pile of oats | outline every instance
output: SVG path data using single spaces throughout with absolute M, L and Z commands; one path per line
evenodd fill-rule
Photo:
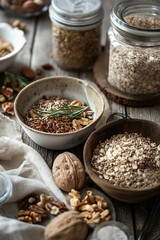
M 91 162 L 93 171 L 102 179 L 105 179 L 111 183 L 116 186 L 122 187 L 133 188 L 139 188 L 153 186 L 160 182 L 160 145 L 157 145 L 148 138 L 146 138 L 139 134 L 135 133 L 126 133 L 122 134 L 114 135 L 109 139 L 104 142 L 100 142 L 98 146 L 95 148 Z
M 128 24 L 134 27 L 140 28 L 143 29 L 160 29 L 160 18 L 156 16 L 146 15 L 137 14 L 133 15 L 125 16 L 124 19 Z

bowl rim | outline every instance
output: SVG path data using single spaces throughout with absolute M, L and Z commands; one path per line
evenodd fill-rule
M 85 143 L 83 150 L 83 155 L 84 163 L 86 171 L 91 178 L 94 182 L 93 177 L 96 179 L 103 185 L 105 182 L 105 185 L 109 187 L 111 189 L 118 190 L 122 191 L 135 193 L 136 192 L 146 192 L 150 190 L 154 191 L 155 190 L 159 189 L 160 191 L 160 183 L 150 187 L 132 188 L 123 187 L 115 186 L 105 179 L 103 179 L 99 178 L 97 174 L 93 171 L 91 165 L 89 160 L 88 162 L 87 155 L 88 157 L 87 151 L 89 142 L 90 142 L 94 135 L 105 130 L 112 125 L 117 123 L 126 121 L 129 122 L 136 122 L 137 124 L 137 121 L 145 123 L 148 123 L 159 128 L 160 130 L 160 125 L 152 121 L 148 120 L 133 118 L 135 119 L 117 119 L 105 124 L 94 131 L 92 132 Z M 87 158 L 87 163 L 86 161 Z M 86 164 L 88 163 L 89 165 Z
M 19 48 L 17 49 L 18 48 L 14 48 L 12 52 L 2 57 L 0 57 L 0 62 L 5 61 L 3 60 L 7 60 L 12 57 L 19 53 L 23 48 L 27 41 L 25 36 L 24 32 L 16 27 L 17 28 L 12 28 L 11 25 L 7 24 L 9 23 L 2 22 L 1 24 L 0 22 L 0 29 L 1 29 L 7 32 L 14 32 L 14 34 L 18 33 L 20 38 L 21 38 L 21 43 Z M 12 44 L 12 41 L 9 42 Z
M 102 115 L 104 111 L 104 102 L 102 97 L 100 93 L 101 92 L 99 92 L 85 80 L 80 79 L 78 78 L 67 76 L 49 76 L 51 77 L 46 77 L 35 81 L 29 84 L 20 91 L 16 97 L 15 101 L 14 102 L 14 109 L 15 115 L 18 120 L 22 126 L 35 133 L 43 134 L 47 136 L 60 136 L 73 135 L 73 134 L 81 132 L 93 125 L 95 124 L 95 122 L 99 120 Z M 28 126 L 22 121 L 21 120 L 19 116 L 20 113 L 17 108 L 17 103 L 20 97 L 27 89 L 32 87 L 32 86 L 36 85 L 40 82 L 46 82 L 46 80 L 57 79 L 63 79 L 61 78 L 70 79 L 79 83 L 83 84 L 84 86 L 86 85 L 90 87 L 99 97 L 101 101 L 102 105 L 102 109 L 100 114 L 99 115 L 93 122 L 79 130 L 71 132 L 61 133 L 53 133 L 45 132 L 37 130 L 34 129 Z

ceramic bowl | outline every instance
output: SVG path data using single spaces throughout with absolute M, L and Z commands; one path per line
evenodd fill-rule
M 0 38 L 2 38 L 6 40 L 12 44 L 14 49 L 12 52 L 2 57 L 0 57 L 0 71 L 4 71 L 5 70 L 10 66 L 11 66 L 15 59 L 17 55 L 23 48 L 26 42 L 26 39 L 24 35 L 24 32 L 20 30 L 17 28 L 12 28 L 9 24 L 5 23 L 0 23 Z
M 111 122 L 99 128 L 90 135 L 85 144 L 83 154 L 85 167 L 87 172 L 92 180 L 102 189 L 109 195 L 114 198 L 121 201 L 125 202 L 134 203 L 143 201 L 148 199 L 154 196 L 160 192 L 160 183 L 152 187 L 138 188 L 140 189 L 119 187 L 115 186 L 104 179 L 100 179 L 96 173 L 92 169 L 91 165 L 91 161 L 93 154 L 94 150 L 100 141 L 104 141 L 112 136 L 117 134 L 126 132 L 131 133 L 141 133 L 143 137 L 148 137 L 154 142 L 160 145 L 160 126 L 153 122 L 145 120 L 137 119 L 120 119 Z
M 100 93 L 85 81 L 76 78 L 60 76 L 58 77 L 50 77 L 41 79 L 34 82 L 25 87 L 17 96 L 15 100 L 15 114 L 19 123 L 30 138 L 36 143 L 41 146 L 49 149 L 53 149 L 62 150 L 71 148 L 79 144 L 85 140 L 94 129 L 97 122 L 100 118 L 103 112 L 104 108 L 104 103 Z M 67 133 L 47 133 L 40 131 L 35 130 L 29 127 L 24 123 L 24 119 L 27 112 L 31 107 L 31 106 L 44 96 L 48 97 L 51 96 L 60 96 L 67 99 L 72 101 L 76 99 L 85 102 L 94 112 L 94 117 L 93 122 L 89 125 L 83 128 L 78 131 Z
M 112 233 L 113 240 L 114 239 L 118 239 L 118 234 L 122 234 L 121 239 L 133 240 L 134 239 L 128 226 L 123 223 L 116 221 L 107 221 L 98 225 L 95 229 L 93 233 L 93 240 L 102 240 L 110 238 Z

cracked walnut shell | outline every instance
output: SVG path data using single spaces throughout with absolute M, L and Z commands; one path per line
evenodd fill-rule
M 67 192 L 70 192 L 72 188 L 73 189 L 79 190 L 80 189 L 83 187 L 85 179 L 85 173 L 84 168 L 80 160 L 73 154 L 69 152 L 65 152 L 63 153 L 58 155 L 55 160 L 53 164 L 52 170 L 55 183 L 56 183 L 59 188 Z
M 49 223 L 45 229 L 45 234 L 44 232 L 45 240 L 84 240 L 86 236 L 88 231 L 88 227 L 86 223 L 84 221 L 82 216 L 76 211 L 69 211 L 64 213 L 63 213 L 55 218 Z

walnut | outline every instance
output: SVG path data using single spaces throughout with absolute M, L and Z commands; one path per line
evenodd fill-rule
M 71 189 L 71 192 L 69 192 L 69 196 L 73 198 L 80 199 L 81 199 L 81 196 L 78 190 L 77 192 L 75 189 Z
M 14 103 L 10 102 L 4 102 L 2 105 L 2 109 L 4 113 L 8 113 L 8 114 L 13 116 L 14 114 Z
M 20 210 L 18 214 L 18 220 L 21 221 L 27 222 L 30 223 L 37 223 L 42 221 L 42 219 L 41 215 L 33 211 L 27 210 Z
M 96 226 L 102 222 L 110 220 L 111 216 L 110 215 L 109 209 L 107 208 L 107 204 L 106 200 L 102 197 L 97 195 L 93 195 L 92 191 L 87 191 L 87 195 L 81 200 L 81 197 L 79 192 L 72 189 L 69 195 L 71 197 L 70 202 L 70 204 L 73 210 L 75 210 L 81 212 L 81 216 L 83 217 L 85 222 L 89 223 Z
M 38 206 L 44 208 L 47 202 L 48 203 L 49 203 L 53 201 L 53 197 L 43 193 L 43 194 L 40 195 L 40 202 L 37 203 Z
M 21 211 L 23 209 L 24 210 L 28 210 L 30 205 L 32 204 L 36 204 L 39 198 L 39 196 L 34 194 L 31 194 L 27 196 L 17 202 L 18 207 Z
M 79 190 L 80 189 L 83 187 L 85 179 L 85 173 L 84 168 L 80 160 L 73 154 L 69 152 L 65 152 L 59 155 L 58 155 L 53 164 L 52 170 L 55 183 L 56 183 L 59 188 L 67 192 L 70 192 L 72 188 L 73 189 Z
M 9 88 L 7 88 L 7 87 L 3 85 L 0 89 L 0 91 L 6 98 L 7 96 L 8 101 L 9 100 L 13 99 L 13 89 Z
M 72 119 L 73 128 L 77 131 L 83 128 L 79 122 L 79 120 L 74 119 L 73 121 Z
M 42 217 L 40 218 L 47 218 L 48 216 L 45 210 L 42 208 L 36 205 L 30 205 L 29 207 L 29 211 L 30 210 L 34 212 L 37 213 Z
M 6 99 L 5 98 L 1 93 L 0 95 L 0 103 L 5 102 Z
M 80 102 L 79 100 L 75 100 L 71 102 L 70 105 L 77 106 L 85 106 L 84 102 Z
M 78 120 L 81 125 L 86 126 L 92 123 L 93 121 L 94 120 L 90 120 L 86 118 L 87 119 L 80 119 Z
M 62 214 L 61 214 L 55 218 L 49 223 L 45 229 L 45 234 L 44 232 L 45 240 L 76 240 L 84 240 L 86 236 L 88 231 L 88 227 L 86 223 L 84 221 L 82 216 L 76 211 L 68 211 Z
M 67 207 L 66 206 L 63 202 L 59 201 L 52 201 L 51 203 L 47 203 L 45 206 L 45 209 L 52 215 L 58 215 L 66 211 L 68 211 Z

